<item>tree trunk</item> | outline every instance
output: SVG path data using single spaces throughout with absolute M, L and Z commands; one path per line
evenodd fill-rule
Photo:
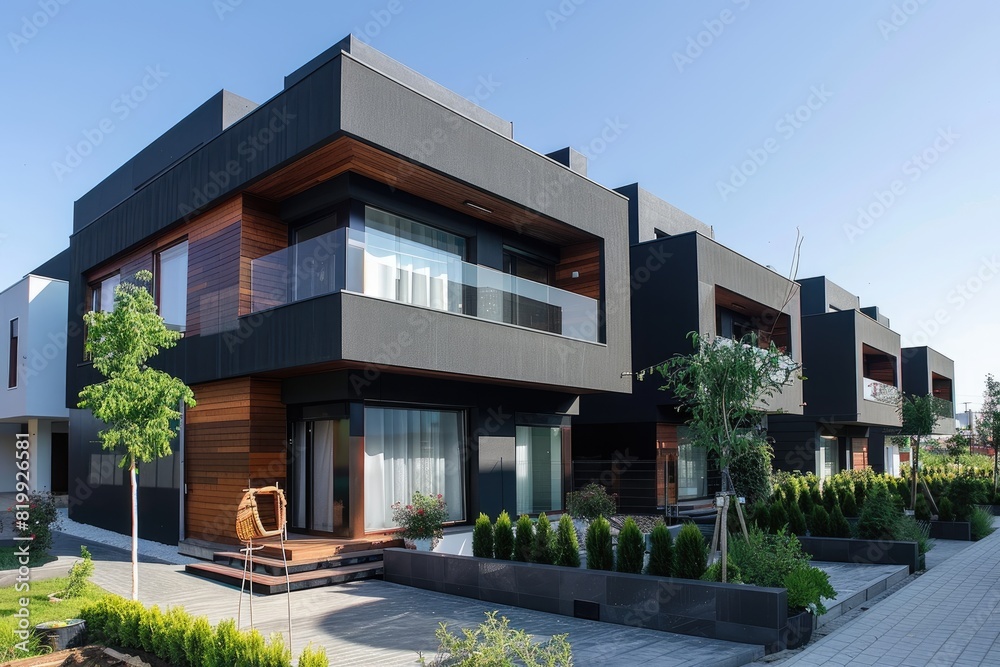
M 998 487 L 998 475 L 1000 475 L 1000 467 L 998 467 L 998 455 L 1000 455 L 1000 452 L 998 452 L 998 445 L 996 436 L 994 435 L 993 441 L 994 455 L 994 494 L 996 494 Z
M 137 484 L 136 463 L 134 455 L 130 459 L 131 508 L 131 555 L 132 577 L 132 600 L 138 600 L 138 525 L 137 500 Z
M 916 437 L 911 447 L 912 454 L 911 459 L 911 510 L 915 510 L 915 504 L 917 495 L 918 473 L 917 469 L 918 461 L 919 437 Z

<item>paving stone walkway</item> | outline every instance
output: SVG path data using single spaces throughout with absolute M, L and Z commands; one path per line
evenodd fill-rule
M 816 665 L 897 665 L 912 667 L 947 665 L 1000 665 L 1000 531 L 957 552 L 890 596 L 798 654 L 781 663 L 781 667 L 806 667 Z

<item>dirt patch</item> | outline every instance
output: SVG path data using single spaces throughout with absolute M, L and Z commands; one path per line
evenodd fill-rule
M 131 665 L 136 667 L 143 663 L 152 667 L 173 667 L 168 662 L 142 651 L 133 649 L 125 650 L 112 649 L 108 650 L 104 647 L 96 645 L 66 650 L 42 656 L 27 658 L 5 664 L 11 667 L 121 667 Z M 138 662 L 133 658 L 137 658 L 143 662 Z

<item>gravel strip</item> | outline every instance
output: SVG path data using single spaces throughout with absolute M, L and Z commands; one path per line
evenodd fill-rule
M 65 534 L 130 551 L 131 547 L 131 537 L 126 535 L 89 525 L 78 523 L 68 518 L 68 511 L 64 508 L 57 509 L 59 516 L 57 530 Z M 171 564 L 181 565 L 201 562 L 178 553 L 177 547 L 139 538 L 138 543 L 139 554 L 155 558 Z

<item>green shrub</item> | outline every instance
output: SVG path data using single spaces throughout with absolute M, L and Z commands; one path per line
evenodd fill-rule
M 924 555 L 932 546 L 932 541 L 929 537 L 929 523 L 919 522 L 912 516 L 901 516 L 898 521 L 895 528 L 894 539 L 902 541 L 910 541 L 917 542 L 919 553 Z
M 585 538 L 585 545 L 587 560 L 587 568 L 595 570 L 613 570 L 613 551 L 610 524 L 603 516 L 598 516 L 588 527 Z
M 759 500 L 749 507 L 747 519 L 749 525 L 754 525 L 764 530 L 768 530 L 770 525 L 769 512 L 769 506 L 765 500 Z
M 218 664 L 214 651 L 215 647 L 214 634 L 211 626 L 205 617 L 197 617 L 190 625 L 184 638 L 184 648 L 187 664 L 198 667 L 224 667 Z
M 729 543 L 729 552 L 730 562 L 735 562 L 742 574 L 743 582 L 752 585 L 767 587 L 783 587 L 786 575 L 800 566 L 807 565 L 810 557 L 802 551 L 801 545 L 796 536 L 787 533 L 783 531 L 773 535 L 754 529 L 749 532 L 749 540 L 735 539 Z
M 822 603 L 822 598 L 832 599 L 836 597 L 836 593 L 830 584 L 828 573 L 816 567 L 806 565 L 795 568 L 786 574 L 782 585 L 787 589 L 787 603 L 790 610 L 808 610 L 817 616 L 824 614 L 828 611 Z
M 811 513 L 814 506 L 811 493 L 807 492 L 803 492 L 798 497 L 798 506 L 803 515 L 807 516 Z
M 163 657 L 169 662 L 177 667 L 183 667 L 188 664 L 185 643 L 185 638 L 193 624 L 193 619 L 182 607 L 172 607 L 167 610 L 164 616 L 166 631 L 166 653 Z M 200 662 L 195 664 L 200 666 Z
M 841 509 L 845 517 L 858 517 L 859 513 L 855 493 L 851 490 L 846 490 L 842 495 L 842 502 Z
M 640 574 L 644 566 L 645 550 L 645 541 L 643 535 L 635 521 L 632 517 L 627 517 L 618 536 L 617 553 L 615 568 L 617 572 Z
M 218 667 L 227 667 L 237 665 L 241 659 L 242 638 L 236 627 L 236 622 L 232 619 L 227 619 L 220 622 L 216 628 L 215 645 L 215 651 Z
M 834 506 L 839 506 L 839 500 L 833 484 L 825 484 L 822 492 L 823 506 L 828 514 L 831 512 Z
M 29 554 L 30 564 L 34 564 L 44 557 L 52 547 L 52 537 L 53 529 L 58 527 L 58 514 L 53 496 L 48 493 L 32 493 L 28 495 L 28 506 L 26 518 L 19 510 L 16 514 L 19 526 L 23 519 L 27 524 L 17 530 L 19 536 L 31 538 Z
M 531 519 L 527 514 L 523 514 L 517 519 L 513 553 L 513 560 L 521 562 L 530 562 L 532 550 L 534 543 L 534 527 Z
M 987 498 L 984 487 L 980 480 L 966 475 L 960 475 L 953 478 L 948 488 L 947 497 L 952 501 L 956 521 L 968 521 L 975 505 L 986 502 Z
M 914 508 L 914 515 L 917 520 L 926 522 L 931 520 L 931 513 L 929 504 L 927 501 L 925 496 L 921 492 L 917 497 Z
M 970 515 L 970 524 L 972 539 L 977 541 L 985 537 L 994 532 L 994 516 L 992 511 L 976 505 Z
M 700 530 L 695 523 L 684 523 L 678 535 L 675 546 L 675 561 L 674 576 L 691 579 L 700 579 L 707 569 L 707 546 Z
M 555 667 L 570 667 L 573 663 L 571 646 L 566 635 L 555 635 L 543 642 L 537 642 L 524 631 L 510 628 L 506 616 L 497 621 L 497 611 L 486 613 L 486 621 L 473 630 L 464 630 L 459 636 L 450 632 L 445 623 L 441 623 L 435 634 L 439 642 L 438 656 L 429 662 L 421 654 L 418 659 L 419 665 L 469 667 L 501 667 L 517 665 Z
M 863 480 L 859 478 L 853 482 L 853 490 L 857 507 L 862 507 L 866 499 L 867 489 Z
M 570 567 L 580 567 L 579 544 L 575 526 L 570 514 L 563 514 L 560 518 L 557 529 L 555 544 L 555 564 Z
M 541 564 L 553 564 L 555 560 L 554 545 L 554 538 L 551 524 L 545 513 L 541 513 L 535 527 L 534 538 L 534 542 L 532 546 L 532 561 Z
M 802 512 L 797 503 L 792 502 L 787 506 L 788 526 L 788 530 L 794 534 L 799 535 L 805 535 L 807 530 L 807 525 L 805 517 Z M 812 510 L 815 511 L 816 507 L 822 507 L 814 505 Z
M 615 497 L 608 494 L 604 487 L 595 483 L 591 483 L 578 491 L 567 493 L 566 498 L 566 508 L 571 517 L 592 521 L 598 517 L 610 518 L 616 513 L 617 503 Z
M 730 472 L 736 492 L 740 496 L 744 497 L 747 505 L 751 505 L 759 500 L 765 500 L 770 497 L 773 490 L 771 479 L 771 474 L 773 455 L 773 450 L 767 442 L 759 441 L 746 449 L 745 453 L 734 458 L 730 464 Z
M 298 662 L 298 667 L 329 667 L 329 661 L 325 650 L 322 646 L 314 648 L 311 643 L 304 648 Z
M 89 580 L 93 573 L 94 567 L 91 555 L 86 546 L 81 545 L 80 550 L 81 560 L 73 564 L 68 573 L 68 583 L 63 597 L 70 598 L 79 597 L 83 595 L 87 588 Z
M 939 521 L 955 521 L 955 513 L 952 502 L 948 497 L 943 497 L 938 504 L 939 512 Z
M 809 520 L 809 528 L 811 536 L 822 537 L 830 536 L 830 518 L 827 511 L 823 505 L 815 505 Z M 833 506 L 839 509 L 838 505 L 834 504 Z
M 514 548 L 514 533 L 510 518 L 505 509 L 500 514 L 497 519 L 494 528 L 494 557 L 501 560 L 511 560 Z
M 472 541 L 472 548 L 474 556 L 482 558 L 492 558 L 494 555 L 494 539 L 492 522 L 484 512 L 480 514 L 474 525 Z
M 700 579 L 705 581 L 722 582 L 722 564 L 720 559 L 708 567 Z M 738 565 L 730 558 L 727 563 L 727 583 L 743 583 L 742 579 L 742 575 Z
M 851 528 L 842 511 L 839 505 L 835 505 L 832 513 L 829 518 L 829 536 L 839 538 L 848 538 L 852 537 Z
M 649 561 L 645 572 L 651 575 L 668 577 L 673 575 L 674 565 L 674 548 L 672 535 L 666 525 L 661 521 L 655 524 L 650 537 L 651 547 Z
M 769 516 L 770 532 L 776 533 L 788 527 L 789 519 L 782 502 L 776 502 L 771 505 L 769 512 Z
M 884 485 L 874 485 L 868 493 L 862 509 L 857 528 L 858 537 L 863 539 L 890 540 L 894 539 L 896 525 L 901 515 L 892 496 Z

